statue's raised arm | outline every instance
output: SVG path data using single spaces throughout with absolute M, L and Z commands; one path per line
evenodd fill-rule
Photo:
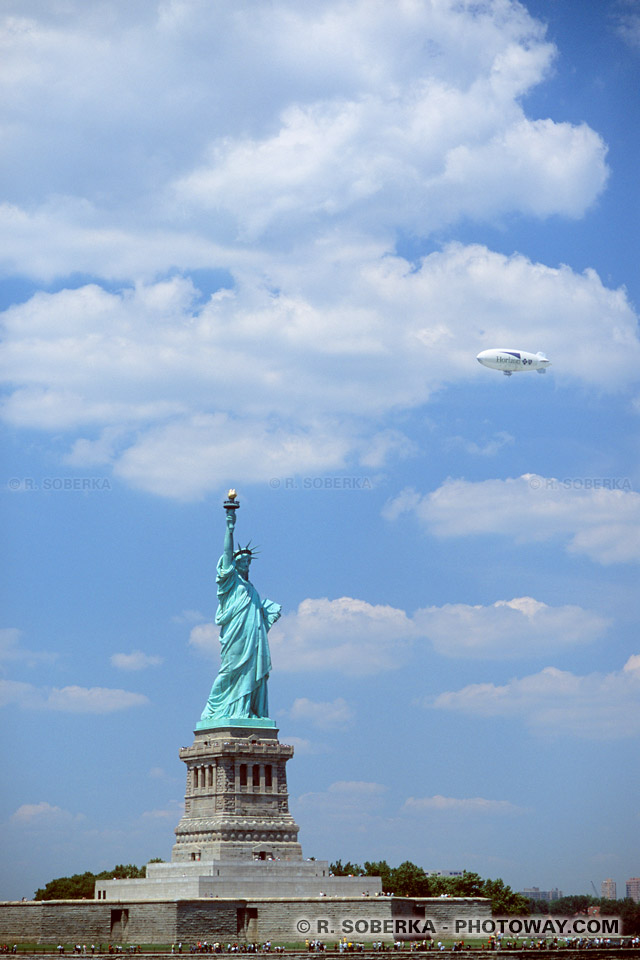
M 223 556 L 226 566 L 231 566 L 233 562 L 234 544 L 234 536 L 233 534 L 236 522 L 235 509 L 226 509 L 226 527 L 223 548 Z
M 249 579 L 250 564 L 255 554 L 249 545 L 242 547 L 234 545 L 234 531 L 239 504 L 232 489 L 225 504 L 226 528 L 222 555 L 218 563 L 216 580 L 218 600 L 216 623 L 220 627 L 221 665 L 200 721 L 199 727 L 204 723 L 215 725 L 236 719 L 268 719 L 267 682 L 271 668 L 271 662 L 267 634 L 270 628 L 280 616 L 280 605 L 268 600 L 262 602 L 257 591 Z

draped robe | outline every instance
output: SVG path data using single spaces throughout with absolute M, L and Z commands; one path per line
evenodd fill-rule
M 200 720 L 236 718 L 268 718 L 267 682 L 271 668 L 271 662 L 267 632 L 280 615 L 281 606 L 269 600 L 262 602 L 256 588 L 238 572 L 234 562 L 227 564 L 223 555 L 218 562 L 216 582 L 219 606 L 216 615 L 216 624 L 220 626 L 221 665 Z

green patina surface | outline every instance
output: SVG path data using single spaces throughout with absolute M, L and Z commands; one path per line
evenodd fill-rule
M 269 719 L 267 683 L 271 667 L 271 661 L 267 633 L 280 616 L 281 606 L 269 600 L 262 601 L 256 589 L 249 579 L 249 568 L 254 553 L 249 547 L 234 549 L 234 531 L 237 507 L 232 509 L 225 505 L 226 527 L 223 552 L 217 566 L 217 584 L 218 606 L 215 623 L 220 627 L 221 661 L 220 669 L 196 729 L 200 730 L 228 726 L 252 726 L 275 727 L 275 722 Z

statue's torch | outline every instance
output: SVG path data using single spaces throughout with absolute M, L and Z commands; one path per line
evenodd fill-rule
M 237 499 L 237 494 L 235 489 L 230 489 L 228 492 L 228 499 L 224 501 L 223 505 L 225 510 L 230 510 L 234 511 L 238 509 L 240 505 Z

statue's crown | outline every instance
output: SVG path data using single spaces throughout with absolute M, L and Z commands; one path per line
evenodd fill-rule
M 243 555 L 248 556 L 252 559 L 258 555 L 258 551 L 256 547 L 252 548 L 251 545 L 251 540 L 245 547 L 241 547 L 238 543 L 238 549 L 234 551 L 233 557 L 236 558 Z

